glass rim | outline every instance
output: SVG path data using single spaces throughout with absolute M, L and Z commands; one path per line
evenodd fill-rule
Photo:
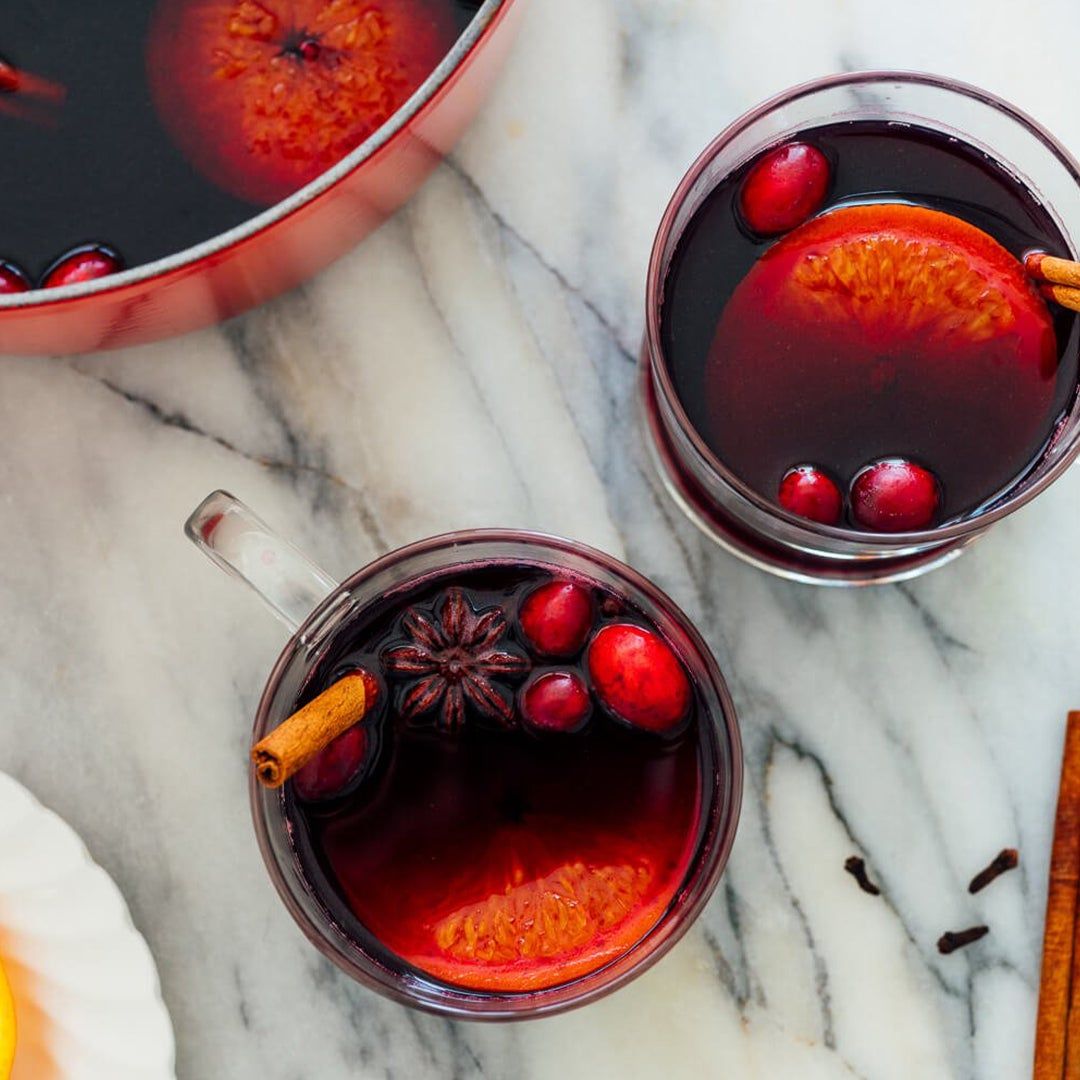
M 256 734 L 264 730 L 284 675 L 299 653 L 319 640 L 325 622 L 359 585 L 409 559 L 442 550 L 489 543 L 535 544 L 552 553 L 564 552 L 590 562 L 638 590 L 674 621 L 699 657 L 720 704 L 719 716 L 711 717 L 718 741 L 727 749 L 727 764 L 716 769 L 721 785 L 715 828 L 701 837 L 671 903 L 687 898 L 685 906 L 663 913 L 650 930 L 618 958 L 572 981 L 526 993 L 489 994 L 441 983 L 433 977 L 419 985 L 414 975 L 390 971 L 338 928 L 293 865 L 284 868 L 271 842 L 267 794 L 249 768 L 249 802 L 259 849 L 275 889 L 301 931 L 320 952 L 353 979 L 402 1004 L 449 1018 L 505 1022 L 549 1016 L 583 1006 L 624 986 L 665 956 L 692 926 L 711 897 L 729 860 L 741 814 L 744 780 L 743 746 L 735 705 L 719 663 L 689 616 L 658 586 L 627 563 L 587 544 L 539 531 L 500 528 L 458 530 L 425 538 L 392 550 L 347 576 L 311 613 L 286 644 L 270 672 L 257 707 L 253 729 Z M 303 908 L 286 878 L 288 869 L 319 908 L 318 916 Z M 275 823 L 288 821 L 279 808 L 272 813 Z
M 1063 165 L 1080 187 L 1080 162 L 1038 121 L 1000 96 L 961 80 L 914 70 L 871 69 L 819 77 L 790 87 L 772 96 L 740 115 L 720 132 L 696 158 L 678 184 L 665 209 L 653 243 L 647 271 L 645 337 L 650 372 L 664 407 L 670 410 L 678 426 L 706 467 L 738 496 L 758 510 L 811 537 L 822 536 L 881 550 L 945 543 L 978 533 L 1031 501 L 1061 476 L 1080 453 L 1080 427 L 1069 436 L 1068 445 L 1045 471 L 1028 482 L 1018 482 L 1017 489 L 1000 497 L 992 507 L 967 518 L 931 529 L 886 534 L 817 523 L 790 513 L 746 484 L 719 460 L 690 420 L 677 393 L 664 356 L 661 332 L 662 301 L 668 264 L 664 253 L 674 234 L 676 220 L 690 195 L 715 158 L 732 140 L 772 111 L 819 92 L 841 87 L 890 82 L 918 85 L 951 92 L 988 106 L 1017 123 L 1038 140 Z

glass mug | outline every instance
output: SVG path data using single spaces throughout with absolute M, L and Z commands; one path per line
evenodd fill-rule
M 788 579 L 827 585 L 873 584 L 908 579 L 953 560 L 993 524 L 1030 501 L 1062 474 L 1080 452 L 1080 401 L 1075 397 L 1039 460 L 1022 479 L 984 509 L 938 528 L 886 535 L 820 524 L 791 514 L 741 481 L 712 451 L 694 427 L 678 397 L 662 345 L 661 325 L 665 283 L 681 236 L 715 186 L 768 147 L 822 125 L 849 120 L 896 121 L 954 135 L 984 151 L 1022 181 L 1049 212 L 1075 259 L 1077 246 L 1070 230 L 1080 228 L 1080 165 L 1054 137 L 1024 113 L 990 93 L 947 78 L 911 72 L 873 71 L 832 76 L 797 86 L 769 100 L 737 119 L 703 152 L 680 183 L 664 215 L 655 240 L 648 273 L 645 330 L 641 366 L 642 406 L 648 447 L 663 484 L 684 512 L 712 539 L 747 562 Z M 1076 348 L 1075 328 L 1069 347 Z
M 732 701 L 716 661 L 685 615 L 649 581 L 608 555 L 571 541 L 535 533 L 506 530 L 472 530 L 430 538 L 393 551 L 338 584 L 233 497 L 219 490 L 208 497 L 185 524 L 186 535 L 217 565 L 252 588 L 287 627 L 292 635 L 272 670 L 258 706 L 252 738 L 254 745 L 287 718 L 309 677 L 359 612 L 419 582 L 452 577 L 456 568 L 526 565 L 591 579 L 629 603 L 651 621 L 677 654 L 692 682 L 711 742 L 710 771 L 702 777 L 696 837 L 682 880 L 654 925 L 615 959 L 569 982 L 522 992 L 489 992 L 444 983 L 407 963 L 384 946 L 362 942 L 348 932 L 304 870 L 294 840 L 284 792 L 265 789 L 250 770 L 251 807 L 259 846 L 276 889 L 298 925 L 317 949 L 357 981 L 403 1004 L 458 1018 L 504 1020 L 546 1015 L 582 1005 L 622 986 L 662 957 L 691 925 L 713 892 L 728 858 L 735 835 L 742 792 L 742 748 Z

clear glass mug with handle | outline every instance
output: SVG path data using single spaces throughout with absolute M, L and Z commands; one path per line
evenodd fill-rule
M 1000 164 L 1032 193 L 1052 218 L 1074 259 L 1080 225 L 1080 165 L 1066 147 L 1028 115 L 991 93 L 946 77 L 905 71 L 867 71 L 828 76 L 786 90 L 736 119 L 707 147 L 680 182 L 664 214 L 654 242 L 647 278 L 646 326 L 641 355 L 641 399 L 647 447 L 663 483 L 679 507 L 707 536 L 746 562 L 786 579 L 821 585 L 853 586 L 906 580 L 952 561 L 993 525 L 1037 497 L 1067 469 L 1080 453 L 1080 395 L 1074 394 L 1042 452 L 1024 475 L 980 509 L 933 528 L 888 534 L 819 523 L 794 515 L 748 485 L 717 455 L 693 422 L 676 388 L 664 342 L 663 309 L 669 274 L 681 241 L 710 192 L 769 147 L 792 138 L 811 138 L 816 128 L 842 121 L 911 125 L 960 139 Z M 1074 327 L 1067 346 L 1075 352 L 1078 337 Z
M 715 659 L 687 617 L 652 583 L 612 557 L 569 540 L 516 530 L 472 530 L 424 539 L 381 557 L 339 584 L 232 496 L 219 490 L 204 500 L 185 525 L 186 535 L 218 566 L 253 590 L 289 630 L 289 639 L 270 674 L 254 719 L 253 745 L 288 718 L 313 674 L 366 610 L 425 581 L 447 579 L 478 566 L 526 566 L 587 579 L 621 597 L 654 624 L 683 663 L 698 696 L 703 763 L 697 824 L 682 880 L 654 924 L 618 956 L 575 979 L 522 992 L 489 992 L 443 982 L 417 969 L 342 914 L 340 902 L 308 872 L 298 850 L 288 791 L 264 789 L 251 769 L 250 800 L 257 839 L 271 879 L 298 926 L 319 951 L 354 979 L 401 1003 L 453 1017 L 500 1020 L 546 1015 L 584 1004 L 617 989 L 658 960 L 686 932 L 713 892 L 729 855 L 736 830 L 742 791 L 742 749 L 733 703 Z

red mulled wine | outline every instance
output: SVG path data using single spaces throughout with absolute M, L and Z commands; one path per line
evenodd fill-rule
M 1039 459 L 1077 388 L 1078 330 L 1074 314 L 1047 306 L 1022 269 L 1023 256 L 1036 249 L 1068 256 L 1069 249 L 1050 214 L 1010 171 L 962 139 L 903 123 L 852 121 L 812 128 L 763 153 L 723 180 L 704 200 L 680 240 L 663 290 L 662 341 L 671 377 L 689 420 L 719 460 L 749 487 L 796 515 L 827 524 L 888 533 L 928 528 L 977 513 L 1015 485 Z
M 625 954 L 659 922 L 682 887 L 709 816 L 718 756 L 715 728 L 681 659 L 646 616 L 598 582 L 535 565 L 515 563 L 458 568 L 409 584 L 353 617 L 308 678 L 297 708 L 356 668 L 371 673 L 375 704 L 362 723 L 334 742 L 286 786 L 285 808 L 304 875 L 336 925 L 391 968 L 417 971 L 446 984 L 488 992 L 520 993 L 564 985 Z
M 430 74 L 476 11 L 480 0 L 131 0 L 87 3 L 74 0 L 0 4 L 0 133 L 5 149 L 0 168 L 0 292 L 21 291 L 31 286 L 68 284 L 164 257 L 231 229 L 316 177 L 373 133 Z

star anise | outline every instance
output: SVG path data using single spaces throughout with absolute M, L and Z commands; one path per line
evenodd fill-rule
M 504 612 L 497 606 L 477 615 L 459 587 L 448 589 L 433 618 L 415 608 L 407 610 L 401 624 L 413 643 L 388 649 L 382 657 L 385 670 L 391 675 L 413 680 L 402 697 L 398 711 L 408 721 L 438 708 L 437 725 L 453 733 L 464 725 L 467 706 L 482 716 L 508 727 L 513 723 L 514 713 L 511 695 L 499 688 L 500 678 L 520 678 L 528 672 L 531 664 L 525 657 L 496 647 L 508 629 Z

